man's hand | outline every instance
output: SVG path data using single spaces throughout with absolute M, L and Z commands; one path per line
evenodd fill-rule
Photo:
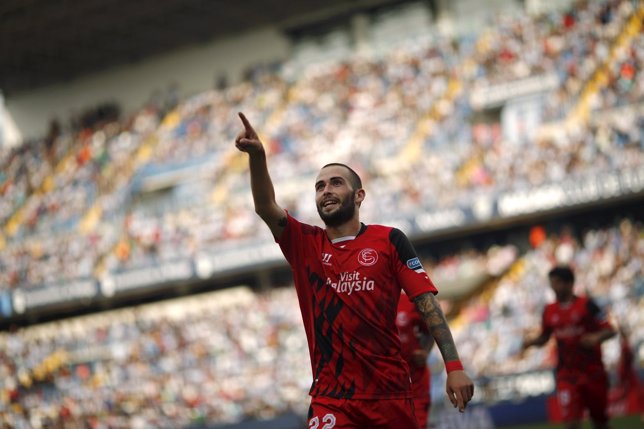
M 474 392 L 474 387 L 473 383 L 467 374 L 463 371 L 453 371 L 447 374 L 446 392 L 449 399 L 453 406 L 458 408 L 460 412 L 464 412 L 468 402 L 472 399 Z
M 243 113 L 239 112 L 239 116 L 244 126 L 244 130 L 239 133 L 235 141 L 235 145 L 240 151 L 245 152 L 250 154 L 262 152 L 264 149 L 262 144 L 256 132 L 248 120 Z

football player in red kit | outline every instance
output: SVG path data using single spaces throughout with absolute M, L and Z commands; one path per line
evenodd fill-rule
M 359 221 L 359 208 L 366 195 L 359 177 L 348 165 L 330 164 L 321 169 L 314 183 L 316 207 L 326 228 L 305 224 L 297 220 L 277 204 L 273 185 L 269 174 L 264 147 L 257 134 L 245 116 L 240 114 L 244 129 L 236 138 L 236 147 L 249 155 L 250 181 L 255 211 L 268 226 L 291 267 L 308 343 L 313 379 L 310 393 L 312 397 L 308 419 L 309 429 L 381 429 L 418 428 L 413 408 L 409 370 L 401 355 L 401 347 L 395 322 L 397 305 L 403 288 L 414 302 L 426 323 L 443 357 L 448 372 L 446 390 L 451 403 L 462 412 L 473 395 L 473 383 L 463 370 L 450 329 L 435 297 L 436 289 L 422 267 L 409 240 L 400 230 L 382 225 L 367 225 Z
M 427 427 L 431 403 L 430 390 L 430 372 L 427 360 L 434 343 L 426 324 L 413 303 L 403 291 L 398 306 L 396 322 L 399 333 L 402 355 L 409 366 L 412 384 L 412 392 L 416 418 L 421 429 L 426 429 Z
M 601 343 L 614 336 L 616 332 L 612 325 L 608 322 L 603 312 L 591 298 L 576 296 L 573 292 L 575 278 L 572 269 L 567 266 L 559 266 L 552 269 L 548 276 L 550 285 L 556 296 L 556 301 L 549 304 L 544 308 L 540 335 L 523 343 L 524 350 L 532 346 L 543 346 L 552 335 L 556 340 L 558 360 L 555 376 L 558 404 L 567 429 L 580 429 L 584 410 L 588 410 L 595 429 L 609 429 L 607 412 L 608 396 L 608 377 L 602 361 Z

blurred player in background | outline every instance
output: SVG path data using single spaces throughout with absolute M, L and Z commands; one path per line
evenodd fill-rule
M 550 285 L 556 296 L 556 302 L 549 304 L 544 308 L 540 336 L 524 341 L 523 350 L 533 346 L 543 346 L 552 335 L 556 339 L 558 362 L 555 375 L 558 404 L 567 429 L 580 429 L 584 410 L 588 410 L 595 429 L 609 429 L 607 409 L 609 384 L 607 373 L 602 362 L 601 343 L 617 334 L 602 311 L 591 298 L 578 296 L 573 293 L 575 277 L 571 268 L 567 266 L 559 266 L 551 269 L 548 275 Z
M 396 322 L 400 338 L 402 354 L 410 369 L 414 407 L 418 423 L 421 429 L 427 428 L 431 403 L 430 388 L 430 372 L 428 364 L 428 358 L 434 343 L 426 324 L 414 304 L 403 290 L 398 306 Z
M 449 326 L 434 295 L 437 291 L 422 267 L 413 247 L 405 235 L 399 229 L 378 225 L 366 225 L 359 220 L 359 207 L 366 196 L 360 178 L 351 168 L 342 164 L 329 164 L 320 170 L 314 185 L 317 210 L 326 228 L 302 224 L 277 204 L 273 185 L 269 174 L 264 147 L 257 134 L 245 116 L 239 113 L 244 129 L 236 138 L 236 147 L 249 155 L 250 179 L 255 211 L 268 226 L 291 267 L 308 343 L 313 376 L 308 422 L 310 429 L 385 429 L 418 429 L 412 401 L 409 370 L 401 355 L 400 341 L 395 323 L 398 303 L 402 288 L 414 302 L 426 323 L 442 355 L 448 373 L 446 391 L 452 404 L 462 412 L 473 395 L 473 383 L 463 369 Z

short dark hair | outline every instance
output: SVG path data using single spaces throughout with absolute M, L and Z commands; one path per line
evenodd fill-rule
M 349 172 L 349 180 L 354 190 L 362 189 L 362 182 L 360 177 L 352 168 L 345 164 L 341 163 L 330 163 L 323 166 L 323 168 L 334 166 L 338 166 L 346 168 Z
M 568 284 L 572 284 L 575 280 L 575 276 L 573 270 L 569 266 L 565 265 L 554 266 L 549 272 L 548 275 L 551 278 L 556 278 L 561 280 Z

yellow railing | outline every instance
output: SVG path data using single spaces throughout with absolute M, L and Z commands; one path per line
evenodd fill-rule
M 628 46 L 633 38 L 640 32 L 644 18 L 644 3 L 640 3 L 639 7 L 630 17 L 625 25 L 623 26 L 622 31 L 616 38 L 605 61 L 600 64 L 581 92 L 580 96 L 576 105 L 571 111 L 567 119 L 567 123 L 571 124 L 588 121 L 590 111 L 590 101 L 593 96 L 608 83 L 610 67 L 614 62 L 619 52 Z

